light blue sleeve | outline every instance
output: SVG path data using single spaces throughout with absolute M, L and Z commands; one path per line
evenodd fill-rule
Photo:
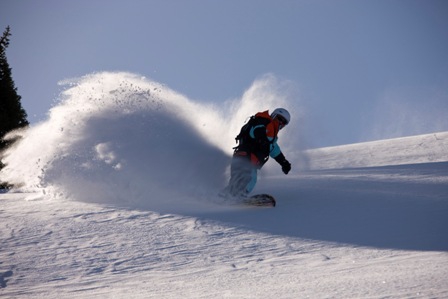
M 265 128 L 265 126 L 263 125 L 259 125 L 252 127 L 250 130 L 249 134 L 252 139 L 255 139 L 255 136 L 254 131 L 259 128 Z
M 278 144 L 277 143 L 277 138 L 274 138 L 276 139 L 272 142 L 270 150 L 270 157 L 274 158 L 278 156 L 281 152 L 281 150 Z

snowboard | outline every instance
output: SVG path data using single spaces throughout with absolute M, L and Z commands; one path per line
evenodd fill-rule
M 256 194 L 258 195 L 254 195 L 247 198 L 243 201 L 245 205 L 253 206 L 268 207 L 275 207 L 276 203 L 276 202 L 275 198 L 271 195 L 267 194 Z

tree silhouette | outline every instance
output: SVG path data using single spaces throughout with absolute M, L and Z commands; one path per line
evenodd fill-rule
M 5 140 L 3 139 L 6 134 L 12 130 L 23 127 L 28 126 L 27 115 L 21 104 L 21 96 L 17 94 L 17 89 L 12 78 L 11 68 L 9 66 L 6 55 L 6 50 L 9 45 L 9 38 L 11 35 L 9 26 L 8 25 L 0 40 L 0 153 L 15 141 L 13 140 Z M 4 165 L 0 160 L 0 170 Z

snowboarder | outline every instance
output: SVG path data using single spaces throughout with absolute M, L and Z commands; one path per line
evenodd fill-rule
M 285 108 L 277 108 L 271 114 L 267 111 L 256 113 L 241 129 L 239 135 L 235 138 L 238 144 L 234 149 L 234 153 L 232 158 L 229 184 L 220 194 L 225 197 L 246 198 L 256 185 L 257 179 L 257 170 L 261 168 L 268 160 L 270 156 L 281 165 L 283 173 L 288 174 L 291 169 L 291 165 L 285 157 L 277 143 L 277 133 L 290 122 L 290 114 Z

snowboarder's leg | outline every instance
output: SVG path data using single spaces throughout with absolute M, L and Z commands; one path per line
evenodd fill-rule
M 252 191 L 255 186 L 257 178 L 257 171 L 250 161 L 247 157 L 234 156 L 232 160 L 231 167 L 231 177 L 227 188 L 227 192 L 234 197 L 245 197 L 248 193 Z
M 247 193 L 251 193 L 254 188 L 257 182 L 257 168 L 253 167 L 252 166 L 251 173 L 251 179 L 248 184 L 247 183 L 245 190 L 246 188 Z

